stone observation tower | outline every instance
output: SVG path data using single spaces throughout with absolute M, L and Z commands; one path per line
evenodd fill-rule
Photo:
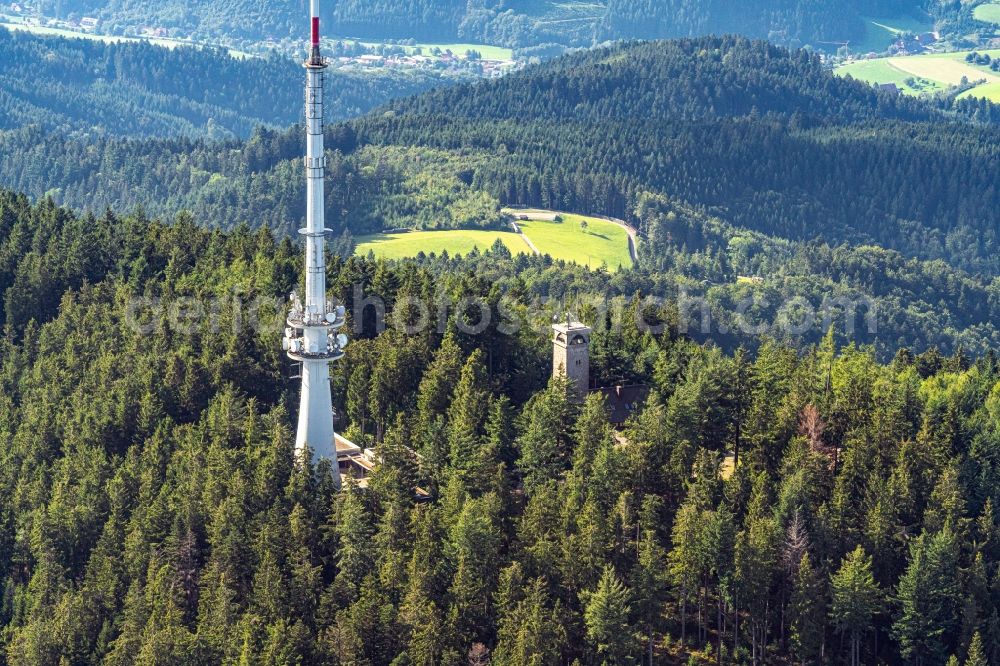
M 584 324 L 575 320 L 568 312 L 564 321 L 556 323 L 552 326 L 554 332 L 553 343 L 553 377 L 566 376 L 570 382 L 572 391 L 577 400 L 583 402 L 590 388 L 589 363 L 589 347 L 592 329 Z
M 344 306 L 335 307 L 326 297 L 325 237 L 330 230 L 325 227 L 324 202 L 324 181 L 326 162 L 324 151 L 323 122 L 323 90 L 326 62 L 320 52 L 320 25 L 318 0 L 311 0 L 311 40 L 309 54 L 304 64 L 306 71 L 305 110 L 307 144 L 305 162 L 307 185 L 307 222 L 305 228 L 299 230 L 305 241 L 305 298 L 302 302 L 294 291 L 282 346 L 291 359 L 300 363 L 302 384 L 296 441 L 296 452 L 301 458 L 308 444 L 316 458 L 327 458 L 332 461 L 336 484 L 340 485 L 334 429 L 329 364 L 342 358 L 347 336 L 336 332 L 346 323 Z

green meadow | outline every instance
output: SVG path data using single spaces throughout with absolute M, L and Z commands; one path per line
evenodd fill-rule
M 595 268 L 605 265 L 612 271 L 632 265 L 627 233 L 622 227 L 605 220 L 577 215 L 561 214 L 558 222 L 552 219 L 555 213 L 535 211 L 529 214 L 530 220 L 517 222 L 521 231 L 540 253 L 550 255 L 553 259 L 571 262 Z M 357 237 L 356 254 L 363 256 L 371 252 L 380 258 L 395 259 L 415 257 L 421 252 L 425 254 L 448 252 L 452 256 L 459 254 L 466 255 L 475 248 L 484 251 L 490 248 L 499 238 L 512 253 L 532 254 L 532 249 L 519 234 L 504 231 L 466 230 L 443 230 L 380 234 Z
M 962 51 L 912 56 L 900 56 L 854 61 L 835 68 L 834 72 L 841 76 L 851 75 L 855 79 L 871 83 L 894 83 L 905 93 L 918 95 L 943 91 L 962 82 L 963 78 L 970 82 L 985 81 L 979 85 L 962 93 L 961 97 L 974 97 L 990 99 L 996 101 L 997 85 L 1000 81 L 1000 76 L 988 67 L 966 62 L 965 58 L 971 51 Z M 1000 49 L 979 49 L 977 53 L 988 54 L 994 59 L 1000 56 Z
M 943 90 L 945 86 L 937 81 L 915 76 L 896 67 L 886 59 L 874 59 L 854 62 L 836 69 L 835 71 L 838 75 L 845 76 L 849 75 L 856 79 L 870 83 L 888 84 L 892 83 L 905 92 L 913 94 Z
M 993 102 L 1000 103 L 1000 82 L 994 82 L 978 86 L 959 95 L 959 98 L 975 97 L 989 100 Z
M 559 222 L 544 220 L 531 220 L 518 222 L 522 231 L 543 254 L 548 254 L 557 259 L 574 262 L 594 268 L 604 265 L 615 271 L 619 266 L 630 267 L 632 263 L 628 248 L 628 233 L 621 227 L 605 220 L 576 215 L 562 214 Z
M 456 57 L 464 57 L 468 51 L 477 51 L 483 59 L 488 60 L 508 61 L 513 60 L 513 50 L 509 48 L 481 44 L 467 43 L 417 43 L 412 45 L 401 45 L 406 52 L 412 55 L 419 49 L 422 55 L 429 56 L 432 50 L 436 48 L 443 52 L 450 50 Z M 357 42 L 362 45 L 371 48 L 382 46 L 383 42 L 379 42 L 336 36 L 327 38 L 332 41 Z
M 927 17 L 920 18 L 906 15 L 889 18 L 865 18 L 866 35 L 862 42 L 852 43 L 848 45 L 853 53 L 884 52 L 902 34 L 907 32 L 918 33 L 931 30 L 934 23 Z
M 108 35 L 91 32 L 71 30 L 62 28 L 36 25 L 15 17 L 0 16 L 0 27 L 12 31 L 20 31 L 42 36 L 51 36 L 75 39 L 87 39 L 111 44 L 144 42 L 157 46 L 173 49 L 180 47 L 202 47 L 207 45 L 183 39 Z M 229 55 L 234 58 L 249 58 L 254 56 L 248 53 L 233 49 L 228 49 Z
M 1000 24 L 1000 2 L 994 2 L 977 6 L 974 10 L 973 16 L 977 20 L 989 23 Z
M 520 236 L 512 232 L 473 230 L 444 230 L 440 231 L 416 231 L 405 233 L 379 234 L 358 237 L 355 254 L 364 256 L 372 251 L 378 258 L 397 259 L 415 257 L 421 252 L 428 254 L 434 253 L 439 255 L 446 251 L 451 256 L 458 254 L 467 255 L 477 247 L 481 252 L 487 250 L 499 239 L 515 254 L 520 253 L 530 254 L 530 249 Z

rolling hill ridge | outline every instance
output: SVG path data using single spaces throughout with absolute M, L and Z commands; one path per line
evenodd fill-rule
M 563 58 L 498 81 L 438 90 L 394 102 L 359 119 L 329 126 L 328 224 L 335 232 L 334 253 L 348 254 L 355 238 L 391 227 L 502 229 L 502 206 L 519 205 L 623 218 L 643 230 L 638 271 L 618 274 L 609 282 L 577 272 L 569 283 L 600 290 L 641 283 L 645 293 L 672 294 L 683 284 L 725 303 L 747 290 L 740 277 L 761 276 L 772 309 L 791 296 L 875 298 L 886 327 L 858 338 L 889 354 L 903 338 L 915 347 L 983 349 L 1000 340 L 1000 268 L 997 249 L 999 207 L 994 183 L 1000 139 L 993 108 L 959 102 L 934 103 L 887 94 L 825 72 L 814 55 L 739 38 L 703 38 L 610 47 Z M 58 202 L 93 210 L 142 208 L 147 214 L 171 218 L 186 210 L 202 225 L 227 229 L 245 223 L 291 233 L 303 220 L 300 129 L 256 131 L 247 141 L 74 139 L 25 128 L 0 134 L 0 181 L 36 197 L 50 192 Z M 723 342 L 735 346 L 745 341 L 737 334 Z
M 547 44 L 589 46 L 606 40 L 672 38 L 731 33 L 770 39 L 795 46 L 807 44 L 829 49 L 828 40 L 862 40 L 866 33 L 864 17 L 919 13 L 945 4 L 918 0 L 843 0 L 839 2 L 813 2 L 806 0 L 749 0 L 740 4 L 718 0 L 600 0 L 596 2 L 538 0 L 337 0 L 323 3 L 324 21 L 335 36 L 374 39 L 415 39 L 419 41 L 472 41 L 525 49 Z M 195 0 L 191 2 L 169 1 L 153 4 L 133 0 L 46 0 L 41 5 L 47 13 L 96 15 L 111 29 L 153 25 L 203 37 L 223 35 L 238 39 L 280 39 L 300 36 L 305 5 L 297 0 Z
M 0 131 L 35 125 L 57 132 L 86 133 L 119 137 L 168 137 L 245 138 L 258 126 L 288 127 L 301 116 L 301 65 L 287 57 L 235 59 L 220 49 L 186 47 L 169 49 L 142 43 L 105 43 L 90 40 L 43 37 L 0 29 Z M 401 77 L 389 72 L 377 75 L 332 71 L 327 78 L 327 114 L 331 122 L 359 115 L 396 96 L 423 91 L 440 82 L 436 77 L 413 72 Z
M 390 113 L 373 114 L 354 123 L 361 143 L 402 144 L 449 150 L 473 147 L 485 153 L 506 152 L 506 159 L 490 161 L 475 173 L 474 185 L 490 191 L 504 203 L 598 212 L 636 221 L 635 204 L 643 191 L 653 191 L 679 200 L 740 226 L 783 238 L 805 241 L 818 236 L 830 242 L 873 243 L 924 259 L 943 259 L 959 267 L 999 274 L 996 252 L 1000 222 L 993 176 L 1000 160 L 1000 132 L 990 117 L 977 114 L 975 123 L 963 110 L 974 107 L 961 102 L 942 105 L 876 91 L 865 85 L 833 77 L 814 56 L 740 38 L 706 38 L 614 47 L 571 56 L 495 82 L 436 91 L 389 104 Z

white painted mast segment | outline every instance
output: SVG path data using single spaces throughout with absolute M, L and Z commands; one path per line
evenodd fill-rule
M 306 147 L 305 166 L 307 185 L 306 227 L 298 232 L 305 238 L 305 298 L 303 303 L 294 292 L 283 345 L 291 359 L 302 363 L 302 384 L 295 453 L 302 457 L 307 446 L 311 448 L 315 459 L 326 458 L 333 460 L 333 473 L 339 488 L 340 480 L 336 460 L 336 446 L 334 436 L 332 400 L 329 377 L 329 363 L 342 358 L 347 336 L 335 332 L 344 325 L 345 312 L 342 306 L 334 308 L 326 296 L 325 236 L 324 181 L 326 164 L 323 135 L 323 77 L 326 64 L 320 53 L 319 0 L 311 0 L 311 36 L 308 56 L 304 64 L 306 71 L 305 107 L 306 133 Z

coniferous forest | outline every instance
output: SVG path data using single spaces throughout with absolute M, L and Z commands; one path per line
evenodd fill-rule
M 329 462 L 295 458 L 293 444 L 300 380 L 280 346 L 289 293 L 302 288 L 302 249 L 292 232 L 303 218 L 302 127 L 285 128 L 286 62 L 231 60 L 221 53 L 14 38 L 0 31 L 1 119 L 0 290 L 0 663 L 12 665 L 486 666 L 709 664 L 1000 664 L 1000 295 L 997 106 L 973 101 L 919 101 L 832 77 L 815 55 L 731 36 L 619 45 L 571 55 L 491 82 L 442 88 L 390 102 L 423 81 L 342 90 L 334 108 L 374 112 L 327 127 L 328 288 L 347 313 L 351 342 L 331 371 L 337 431 L 372 453 L 372 474 L 335 490 Z M 508 204 L 618 216 L 641 231 L 637 267 L 589 269 L 543 256 L 513 255 L 502 242 L 464 256 L 426 255 L 400 262 L 355 255 L 355 236 L 391 227 L 502 229 Z M 551 323 L 569 309 L 593 327 L 589 371 L 596 386 L 643 385 L 649 393 L 616 428 L 604 392 L 579 400 L 565 378 L 552 378 Z M 797 332 L 789 302 L 832 314 Z M 714 329 L 690 324 L 685 298 L 701 298 Z M 246 102 L 232 107 L 200 84 L 214 77 Z M 45 97 L 29 97 L 28 72 L 52 83 Z M 111 122 L 138 100 L 150 100 L 132 124 Z M 775 325 L 745 331 L 737 315 Z M 29 121 L 44 109 L 50 124 Z
M 575 293 L 676 298 L 680 290 L 705 299 L 722 321 L 740 300 L 754 296 L 761 320 L 776 322 L 789 299 L 805 299 L 818 311 L 827 299 L 873 299 L 879 330 L 838 331 L 838 343 L 875 344 L 880 360 L 889 361 L 900 346 L 980 355 L 1000 343 L 1000 269 L 997 248 L 997 106 L 969 101 L 932 103 L 879 92 L 857 82 L 835 78 L 810 54 L 737 38 L 704 38 L 613 47 L 563 58 L 496 81 L 435 90 L 328 128 L 327 222 L 345 257 L 352 238 L 387 228 L 503 227 L 502 205 L 526 205 L 624 218 L 643 231 L 639 269 L 607 279 L 556 265 L 547 281 Z M 245 141 L 169 137 L 140 141 L 107 136 L 72 137 L 31 125 L 0 133 L 0 182 L 15 190 L 100 214 L 107 208 L 171 220 L 183 210 L 210 228 L 266 225 L 281 237 L 302 226 L 301 129 L 258 129 Z M 740 336 L 731 324 L 709 336 L 729 351 L 757 346 L 757 336 Z M 813 327 L 789 343 L 813 344 L 823 331 Z M 750 287 L 739 277 L 761 277 L 762 284 Z
M 23 33 L 11 33 L 0 26 L 0 131 L 29 127 L 40 128 L 62 138 L 73 137 L 85 142 L 109 135 L 119 139 L 150 137 L 178 137 L 220 139 L 246 138 L 258 126 L 285 127 L 295 122 L 300 114 L 300 63 L 274 55 L 267 58 L 234 58 L 221 49 L 185 47 L 172 50 L 143 43 L 106 43 L 86 39 L 42 38 Z M 397 96 L 416 94 L 440 82 L 434 75 L 419 73 L 372 75 L 334 71 L 327 76 L 327 114 L 331 121 L 357 116 Z
M 603 399 L 594 395 L 581 406 L 567 399 L 566 381 L 548 380 L 548 317 L 511 335 L 494 324 L 475 337 L 462 333 L 467 296 L 526 315 L 551 269 L 542 258 L 513 258 L 501 248 L 462 260 L 440 258 L 409 265 L 331 256 L 330 287 L 355 316 L 355 284 L 401 305 L 420 295 L 446 303 L 445 316 L 413 336 L 401 332 L 414 313 L 400 305 L 380 336 L 369 311 L 359 312 L 346 359 L 333 367 L 340 430 L 381 455 L 367 488 L 334 493 L 325 468 L 295 464 L 290 426 L 296 388 L 266 313 L 297 283 L 299 251 L 264 228 L 206 231 L 188 217 L 167 225 L 138 216 L 84 216 L 7 193 L 0 196 L 0 287 L 4 292 L 0 419 L 2 638 L 6 664 L 349 664 L 910 663 L 995 663 L 1000 655 L 998 490 L 1000 482 L 1000 365 L 992 352 L 977 358 L 901 349 L 890 363 L 880 365 L 871 349 L 837 346 L 830 336 L 802 351 L 767 340 L 754 355 L 698 345 L 669 326 L 641 331 L 628 313 L 644 305 L 627 301 L 621 324 L 597 325 L 591 353 L 595 375 L 649 382 L 653 394 L 620 434 L 611 429 Z M 678 314 L 668 306 L 644 317 L 671 325 Z M 417 485 L 431 494 L 431 502 L 414 502 Z

